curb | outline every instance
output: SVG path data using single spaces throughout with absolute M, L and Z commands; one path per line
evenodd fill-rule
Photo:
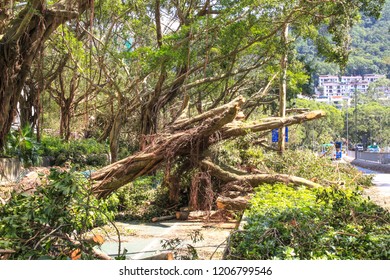
M 369 169 L 373 171 L 377 171 L 381 173 L 390 174 L 390 165 L 388 164 L 383 164 L 372 162 L 367 161 L 365 160 L 355 159 L 350 162 L 353 165 L 364 168 Z

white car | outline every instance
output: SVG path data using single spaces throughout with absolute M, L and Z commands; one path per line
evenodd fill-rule
M 356 146 L 356 150 L 358 151 L 362 151 L 360 152 L 364 151 L 364 147 L 363 144 L 357 144 Z

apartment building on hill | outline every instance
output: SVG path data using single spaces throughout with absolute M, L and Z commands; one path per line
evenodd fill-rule
M 351 100 L 355 92 L 355 90 L 360 93 L 367 93 L 370 83 L 374 82 L 387 76 L 383 75 L 373 74 L 369 74 L 364 76 L 341 76 L 341 77 L 333 75 L 319 75 L 319 83 L 316 89 L 316 101 L 320 102 L 324 102 L 335 106 L 340 109 L 345 106 L 350 106 Z
M 369 74 L 364 76 L 341 76 L 341 77 L 333 75 L 319 75 L 319 84 L 316 90 L 317 96 L 322 96 L 329 97 L 336 96 L 351 97 L 355 91 L 356 86 L 356 90 L 362 93 L 366 93 L 369 87 L 370 83 L 374 82 L 387 76 L 383 75 L 373 74 Z

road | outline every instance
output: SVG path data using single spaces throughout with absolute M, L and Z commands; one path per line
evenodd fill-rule
M 365 190 L 364 192 L 366 196 L 369 196 L 372 201 L 386 209 L 390 210 L 390 178 L 389 165 L 374 163 L 368 161 L 360 160 L 355 160 L 355 154 L 353 151 L 349 151 L 348 154 L 343 156 L 343 160 L 352 164 L 359 170 L 365 174 L 369 174 L 373 175 L 373 182 L 374 186 Z M 369 168 L 366 168 L 361 167 L 356 165 L 357 164 Z M 369 169 L 370 168 L 378 170 L 382 171 L 376 171 Z
M 376 203 L 380 205 L 385 208 L 390 210 L 390 174 L 381 173 L 360 167 L 355 166 L 357 168 L 365 174 L 371 174 L 374 176 L 373 181 L 374 186 L 371 188 L 366 190 L 365 193 L 367 195 Z

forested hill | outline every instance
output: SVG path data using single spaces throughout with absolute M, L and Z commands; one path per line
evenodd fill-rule
M 363 75 L 369 73 L 385 74 L 389 79 L 390 75 L 390 0 L 387 0 L 382 12 L 382 16 L 378 20 L 368 17 L 363 16 L 361 23 L 355 26 L 352 31 L 352 49 L 346 69 L 344 74 L 349 75 Z M 340 70 L 338 66 L 334 64 L 325 62 L 323 58 L 318 55 L 313 45 L 310 41 L 300 40 L 297 45 L 297 50 L 301 58 L 305 63 L 307 70 L 311 75 L 312 81 L 311 88 L 319 75 L 328 74 L 339 74 Z
M 355 27 L 352 31 L 352 43 L 353 51 L 351 55 L 346 69 L 347 74 L 356 75 L 363 75 L 369 73 L 375 73 L 386 74 L 389 78 L 390 72 L 390 0 L 387 0 L 383 10 L 381 18 L 378 21 L 364 16 L 362 23 Z

